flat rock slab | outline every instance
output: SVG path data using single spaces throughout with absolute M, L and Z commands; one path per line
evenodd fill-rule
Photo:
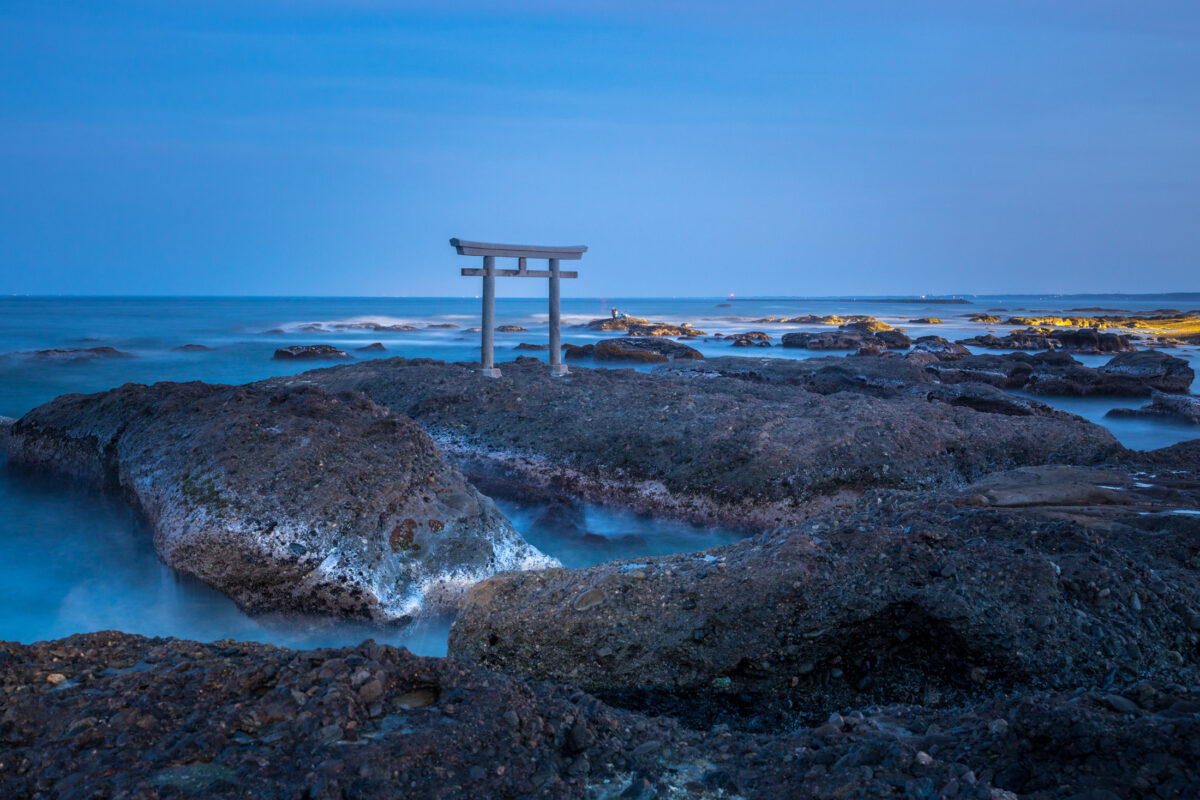
M 813 517 L 802 529 L 766 534 L 702 553 L 496 577 L 474 586 L 450 633 L 450 655 L 512 674 L 571 682 L 614 703 L 672 714 L 696 726 L 723 722 L 750 729 L 773 730 L 820 719 L 832 709 L 894 702 L 939 708 L 1010 692 L 1134 683 L 1146 677 L 1193 686 L 1200 681 L 1200 473 L 1195 461 L 1188 470 L 1122 465 L 1102 468 L 1038 467 L 1000 473 L 958 490 L 867 492 L 853 508 Z
M 919 367 L 898 356 L 805 362 L 774 359 L 707 359 L 645 375 L 631 370 L 575 369 L 565 378 L 550 377 L 541 364 L 506 363 L 501 379 L 480 378 L 471 366 L 424 360 L 391 359 L 309 372 L 297 377 L 273 379 L 272 385 L 318 384 L 334 391 L 359 391 L 398 413 L 407 414 L 436 435 L 443 447 L 467 463 L 473 480 L 482 480 L 489 468 L 504 473 L 511 487 L 538 497 L 573 496 L 699 520 L 762 528 L 804 518 L 810 501 L 876 486 L 908 487 L 965 482 L 994 470 L 1041 463 L 1093 463 L 1123 449 L 1107 430 L 1074 416 L 982 386 L 961 387 L 932 385 Z
M 993 800 L 1016 797 L 1110 797 L 1109 787 L 1144 786 L 1151 796 L 1194 797 L 1200 790 L 1200 695 L 1180 686 L 1144 681 L 1127 689 L 996 698 L 945 711 L 890 705 L 834 714 L 820 724 L 772 736 L 688 730 L 671 721 L 614 709 L 581 692 L 547 683 L 526 683 L 447 659 L 427 659 L 368 642 L 354 648 L 296 652 L 254 643 L 203 644 L 106 632 L 31 645 L 0 643 L 3 753 L 0 793 L 7 797 L 412 798 L 416 800 L 515 797 L 591 800 L 598 798 L 872 798 L 892 796 Z
M 96 395 L 67 395 L 32 411 L 12 426 L 8 451 L 12 464 L 55 471 L 122 492 L 153 526 L 156 551 L 169 566 L 198 577 L 252 611 L 302 611 L 391 620 L 452 608 L 464 588 L 493 572 L 553 563 L 523 541 L 494 504 L 468 484 L 418 425 L 357 395 L 333 396 L 315 387 L 221 386 L 193 383 L 126 386 Z

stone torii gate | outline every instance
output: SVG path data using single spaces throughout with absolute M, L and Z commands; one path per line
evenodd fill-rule
M 528 277 L 549 279 L 549 323 L 550 333 L 549 352 L 551 375 L 565 375 L 568 369 L 562 362 L 560 308 L 560 279 L 578 278 L 576 271 L 560 271 L 559 260 L 580 260 L 587 246 L 560 247 L 520 245 L 475 242 L 453 238 L 449 241 L 459 255 L 483 256 L 483 268 L 462 268 L 462 276 L 483 276 L 481 338 L 481 373 L 490 377 L 500 377 L 500 370 L 494 366 L 495 290 L 495 277 Z M 517 258 L 517 269 L 495 269 L 496 257 Z M 531 270 L 526 267 L 528 258 L 548 260 L 549 270 Z

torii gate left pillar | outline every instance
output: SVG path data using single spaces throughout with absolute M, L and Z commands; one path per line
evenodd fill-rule
M 460 273 L 465 276 L 481 276 L 483 281 L 482 294 L 481 349 L 481 373 L 490 377 L 499 377 L 501 373 L 494 365 L 495 295 L 495 277 L 537 277 L 549 279 L 549 352 L 551 375 L 567 375 L 567 369 L 561 360 L 560 279 L 578 278 L 578 272 L 560 270 L 559 260 L 580 260 L 587 246 L 563 247 L 516 245 L 474 242 L 451 238 L 450 243 L 460 255 L 483 256 L 483 269 L 463 268 Z M 548 262 L 548 270 L 530 270 L 526 268 L 527 258 L 545 258 Z M 517 258 L 517 269 L 497 269 L 494 262 L 497 257 Z

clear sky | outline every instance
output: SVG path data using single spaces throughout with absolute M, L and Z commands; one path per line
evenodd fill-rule
M 981 0 L 840 2 L 372 2 L 352 0 L 0 1 L 0 293 L 475 295 L 476 283 L 456 274 L 469 259 L 454 256 L 447 238 L 591 246 L 566 294 L 593 296 L 789 295 L 1200 290 L 1200 4 L 1192 0 Z M 544 293 L 542 281 L 503 281 L 503 294 Z

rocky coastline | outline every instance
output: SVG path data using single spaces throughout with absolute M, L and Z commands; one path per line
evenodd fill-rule
M 937 336 L 900 345 L 901 332 L 868 319 L 837 319 L 829 338 L 855 339 L 859 355 L 801 359 L 690 356 L 684 338 L 704 332 L 642 320 L 595 320 L 590 327 L 624 334 L 597 344 L 650 371 L 578 368 L 556 378 L 534 357 L 505 363 L 500 379 L 479 376 L 476 365 L 394 357 L 351 362 L 240 386 L 159 384 L 62 397 L 0 427 L 12 468 L 44 471 L 120 494 L 150 523 L 161 559 L 223 591 L 250 612 L 305 612 L 403 623 L 423 613 L 455 613 L 447 659 L 422 658 L 368 641 L 357 647 L 299 651 L 252 643 L 200 643 L 105 632 L 28 645 L 0 642 L 0 795 L 19 797 L 220 797 L 875 798 L 1097 799 L 1200 796 L 1200 439 L 1149 453 L 1126 450 L 1106 429 L 1009 389 L 1041 395 L 1149 397 L 1149 415 L 1194 406 L 1189 365 L 1162 352 L 1118 348 L 1102 367 L 1081 365 L 1059 342 L 1043 352 L 978 355 Z M 490 497 L 563 505 L 595 503 L 744 530 L 747 538 L 709 550 L 564 569 L 525 542 Z M 770 345 L 770 335 L 754 330 L 740 339 Z

